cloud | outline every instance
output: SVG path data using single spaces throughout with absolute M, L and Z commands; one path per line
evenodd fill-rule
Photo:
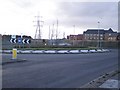
M 9 1 L 11 2 L 15 5 L 17 5 L 14 7 L 25 8 L 23 9 L 28 8 L 35 6 L 34 5 L 34 4 L 32 0 L 13 0 Z
M 33 26 L 37 23 L 32 23 L 37 19 L 33 16 L 36 16 L 40 11 L 40 16 L 44 16 L 42 20 L 44 21 L 43 30 L 41 30 L 43 38 L 47 37 L 49 36 L 45 36 L 49 33 L 49 25 L 51 25 L 51 29 L 54 22 L 55 26 L 57 18 L 59 21 L 59 29 L 60 33 L 66 32 L 66 35 L 73 33 L 73 25 L 76 25 L 76 32 L 81 33 L 88 28 L 96 28 L 98 27 L 97 22 L 100 21 L 101 23 L 101 28 L 108 28 L 110 27 L 116 30 L 117 30 L 118 24 L 118 6 L 117 8 L 118 3 L 116 2 L 84 2 L 68 1 L 57 1 L 51 0 L 53 1 L 47 0 L 1 0 L 0 2 L 0 6 L 1 14 L 0 21 L 2 24 L 2 26 L 0 28 L 0 33 L 4 33 L 5 32 L 9 34 L 15 34 L 22 33 L 28 35 L 34 36 L 36 28 L 34 27 Z M 6 26 L 7 24 L 7 28 Z
M 61 22 L 65 25 L 70 26 L 75 24 L 77 25 L 81 25 L 81 26 L 89 28 L 90 27 L 94 27 L 98 25 L 94 25 L 98 22 L 96 21 L 101 21 L 104 25 L 103 24 L 103 28 L 112 27 L 115 29 L 117 29 L 118 12 L 118 3 L 116 2 L 60 2 L 62 3 L 58 3 L 58 10 L 56 11 L 56 15 L 60 17 Z
M 61 14 L 66 14 L 68 16 L 72 17 L 87 16 L 91 17 L 92 15 L 92 17 L 97 16 L 103 16 L 108 13 L 113 14 L 110 12 L 118 10 L 117 9 L 117 3 L 111 2 L 63 2 L 59 4 L 59 10 L 60 8 L 61 12 L 57 14 L 63 13 Z M 116 13 L 115 11 L 114 13 Z

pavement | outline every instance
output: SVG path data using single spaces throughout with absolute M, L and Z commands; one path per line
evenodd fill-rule
M 95 79 L 81 87 L 82 88 L 99 88 L 97 87 L 102 88 L 118 88 L 118 82 L 119 84 L 118 78 L 117 77 L 120 72 L 120 71 L 116 70 L 117 71 L 113 71 L 105 74 L 101 76 L 96 79 Z M 113 78 L 117 78 L 116 80 L 114 79 L 110 79 Z
M 119 73 L 114 76 L 105 81 L 105 82 L 98 87 L 103 88 L 115 89 L 116 87 L 116 89 L 120 88 L 120 78 L 119 80 L 120 73 Z
M 112 50 L 111 52 L 103 53 L 82 54 L 18 54 L 18 58 L 27 60 L 27 62 L 15 63 L 14 63 L 3 65 L 2 69 L 3 75 L 3 79 L 2 83 L 3 88 L 79 88 L 91 81 L 99 77 L 104 74 L 118 69 L 118 54 L 117 50 Z M 2 55 L 3 61 L 11 58 L 11 54 L 4 54 Z

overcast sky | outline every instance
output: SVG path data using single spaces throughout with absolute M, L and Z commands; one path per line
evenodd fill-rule
M 0 34 L 10 34 L 15 35 L 13 34 L 22 35 L 28 35 L 33 37 L 34 39 L 36 28 L 34 25 L 36 25 L 36 22 L 33 22 L 37 20 L 37 19 L 35 16 L 39 15 L 43 17 L 39 19 L 43 21 L 44 21 L 43 26 L 43 27 L 41 30 L 41 34 L 42 38 L 48 38 L 49 36 L 49 25 L 52 30 L 53 28 L 53 23 L 54 25 L 54 29 L 56 29 L 56 24 L 58 18 L 58 37 L 61 38 L 63 37 L 63 33 L 65 33 L 65 36 L 72 34 L 81 34 L 88 29 L 93 28 L 98 28 L 98 22 L 97 24 L 98 20 L 100 23 L 99 27 L 102 28 L 107 29 L 111 28 L 115 31 L 119 30 L 118 29 L 118 4 L 117 0 L 115 1 L 117 2 L 107 2 L 109 1 L 103 2 L 97 2 L 94 0 L 93 0 L 90 2 L 86 1 L 88 0 L 83 0 L 86 2 L 79 2 L 82 0 L 65 0 L 67 1 L 60 0 L 62 1 L 56 0 L 1 0 L 0 3 L 0 24 L 1 22 L 0 29 Z M 112 0 L 110 1 L 114 1 L 116 0 Z M 73 27 L 75 24 L 75 28 Z M 54 30 L 54 34 L 55 36 L 55 32 Z

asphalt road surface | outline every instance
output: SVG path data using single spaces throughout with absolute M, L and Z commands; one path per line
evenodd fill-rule
M 2 85 L 3 83 L 3 88 L 78 88 L 89 82 L 94 79 L 106 73 L 117 69 L 118 67 L 118 54 L 117 50 L 112 50 L 111 52 L 101 53 L 82 54 L 18 54 L 18 58 L 24 59 L 28 59 L 27 60 L 26 62 L 22 62 L 10 64 L 3 65 L 2 70 L 3 68 L 3 78 Z M 11 54 L 3 54 L 3 60 L 9 59 L 11 58 Z

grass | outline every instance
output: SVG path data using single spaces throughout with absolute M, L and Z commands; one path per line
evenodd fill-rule
M 73 47 L 61 47 L 55 48 L 57 47 L 53 48 L 55 47 L 51 48 L 53 47 L 47 47 L 43 48 L 21 48 L 20 51 L 21 49 L 26 50 L 85 50 L 96 49 L 98 48 L 92 47 L 85 48 Z M 18 48 L 18 50 L 19 50 L 19 49 Z

